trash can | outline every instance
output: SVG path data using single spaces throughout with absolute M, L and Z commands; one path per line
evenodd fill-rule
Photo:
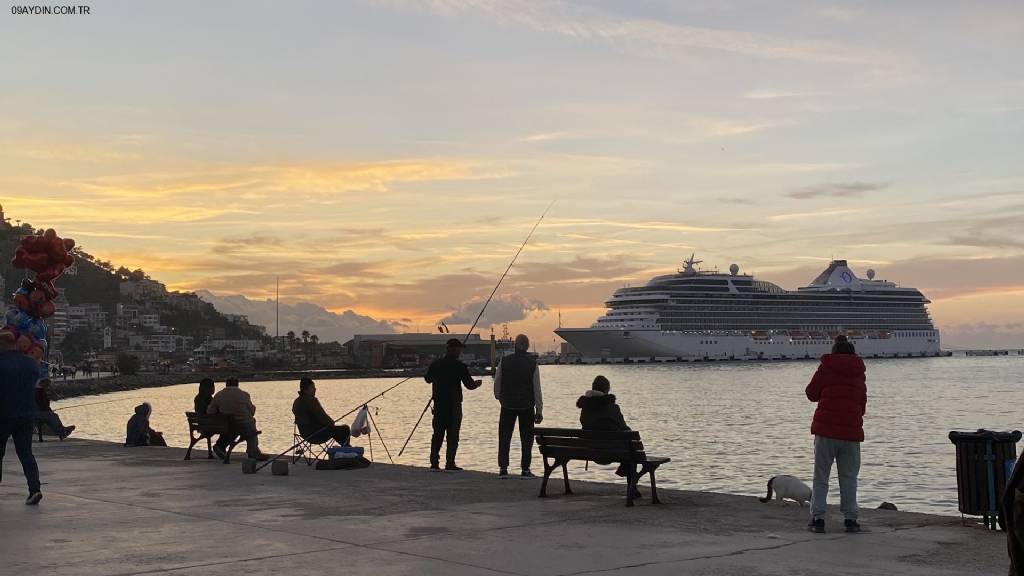
M 956 468 L 958 492 L 958 508 L 962 515 L 983 516 L 986 528 L 997 529 L 997 523 L 1002 524 L 999 512 L 1002 497 L 1009 474 L 1016 459 L 1016 444 L 1022 437 L 1021 431 L 1001 432 L 980 429 L 975 432 L 965 432 L 953 431 L 949 432 L 949 439 L 956 447 Z

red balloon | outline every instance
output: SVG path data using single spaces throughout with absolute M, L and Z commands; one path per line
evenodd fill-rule
M 75 246 L 75 242 L 73 239 L 69 238 L 64 238 L 63 241 L 66 251 L 70 252 Z
M 48 300 L 43 302 L 36 307 L 36 312 L 35 316 L 39 318 L 48 318 L 54 315 L 56 309 L 54 303 Z
M 12 302 L 14 306 L 23 311 L 28 312 L 31 310 L 31 304 L 28 296 L 24 294 L 19 293 L 14 295 Z
M 63 262 L 62 263 L 67 267 L 68 267 L 72 266 L 74 262 L 74 258 L 71 254 L 67 254 Z
M 55 237 L 49 243 L 47 247 L 47 252 L 53 262 L 62 262 L 66 258 L 67 254 L 63 241 L 59 238 Z
M 31 338 L 27 334 L 23 334 L 18 336 L 15 343 L 17 350 L 21 352 L 25 352 L 29 350 L 33 343 Z
M 56 231 L 54 229 L 50 228 L 45 230 L 43 237 L 49 240 L 57 237 Z
M 46 270 L 49 265 L 49 261 L 48 256 L 44 253 L 31 253 L 24 256 L 22 260 L 24 261 L 24 267 L 25 267 L 37 273 L 41 273 Z

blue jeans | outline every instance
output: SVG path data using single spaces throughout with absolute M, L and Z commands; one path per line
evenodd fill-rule
M 811 512 L 812 519 L 824 519 L 826 515 L 826 499 L 833 460 L 837 464 L 840 493 L 840 507 L 845 520 L 858 520 L 857 491 L 858 475 L 861 461 L 860 452 L 860 443 L 829 438 L 822 436 L 814 436 L 814 473 Z
M 34 419 L 30 417 L 18 418 L 0 419 L 0 480 L 2 480 L 2 464 L 9 436 L 13 436 L 16 452 L 19 458 L 27 481 L 30 494 L 40 491 L 40 482 L 38 465 L 32 453 L 32 440 L 34 424 Z

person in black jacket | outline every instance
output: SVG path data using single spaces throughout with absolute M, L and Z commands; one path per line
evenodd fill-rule
M 316 389 L 314 381 L 309 378 L 302 378 L 297 398 L 293 402 L 292 411 L 301 436 L 308 441 L 314 444 L 321 444 L 333 438 L 339 445 L 344 446 L 348 445 L 350 434 L 350 427 L 346 425 L 336 425 L 334 421 L 326 412 L 315 395 Z
M 48 377 L 44 377 L 37 382 L 35 390 L 35 400 L 38 411 L 36 415 L 36 420 L 45 422 L 58 436 L 60 439 L 64 439 L 76 429 L 76 425 L 64 426 L 58 414 L 52 410 L 48 391 L 52 380 Z
M 591 389 L 578 399 L 576 405 L 581 409 L 580 418 L 581 425 L 584 430 L 613 431 L 625 431 L 630 430 L 625 421 L 614 395 L 610 394 L 610 382 L 606 377 L 599 375 L 594 378 Z
M 581 425 L 583 430 L 605 431 L 627 431 L 631 428 L 626 424 L 620 408 L 616 403 L 616 397 L 610 393 L 610 381 L 602 375 L 597 375 L 592 384 L 592 388 L 577 400 L 577 407 L 581 409 L 580 418 Z M 616 475 L 626 476 L 627 469 L 623 463 L 616 471 Z M 598 464 L 607 464 L 611 462 L 594 461 Z M 640 496 L 639 490 L 634 493 L 634 498 Z
M 215 390 L 215 382 L 210 378 L 206 377 L 200 381 L 198 394 L 194 397 L 194 408 L 196 414 L 206 414 L 209 406 L 213 398 Z
M 439 470 L 440 448 L 447 436 L 446 462 L 445 470 L 454 471 L 462 470 L 455 462 L 462 420 L 462 385 L 471 390 L 478 388 L 482 381 L 472 379 L 467 366 L 459 360 L 464 345 L 459 339 L 451 338 L 446 343 L 446 354 L 432 363 L 423 379 L 432 384 L 432 400 L 434 404 L 434 411 L 432 423 L 433 431 L 430 453 L 430 469 Z

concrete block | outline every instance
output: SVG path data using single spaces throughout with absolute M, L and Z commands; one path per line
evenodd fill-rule
M 276 460 L 271 463 L 271 470 L 273 475 L 278 476 L 287 476 L 289 473 L 289 465 L 287 461 L 281 460 Z
M 242 470 L 243 474 L 255 474 L 256 472 L 257 460 L 246 458 L 241 460 Z

